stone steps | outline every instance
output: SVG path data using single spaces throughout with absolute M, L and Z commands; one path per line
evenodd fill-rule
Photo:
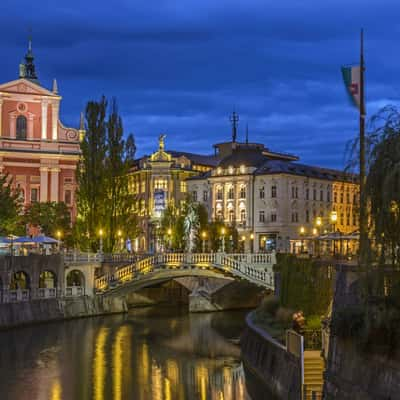
M 304 353 L 304 383 L 305 387 L 304 394 L 305 395 L 303 400 L 313 400 L 312 393 L 315 392 L 315 399 L 318 400 L 322 398 L 323 380 L 323 373 L 325 368 L 323 359 L 320 354 L 320 351 L 310 351 L 306 350 Z

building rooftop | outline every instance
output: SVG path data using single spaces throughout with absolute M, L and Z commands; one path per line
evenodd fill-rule
M 339 170 L 330 169 L 306 165 L 294 162 L 288 162 L 280 160 L 273 160 L 269 159 L 255 171 L 255 175 L 270 174 L 275 174 L 282 173 L 303 176 L 320 179 L 336 181 L 358 182 L 358 175 L 344 172 Z

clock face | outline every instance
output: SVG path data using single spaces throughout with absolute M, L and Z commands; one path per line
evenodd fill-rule
M 68 140 L 76 140 L 77 138 L 77 133 L 74 131 L 71 130 L 67 132 L 67 136 Z

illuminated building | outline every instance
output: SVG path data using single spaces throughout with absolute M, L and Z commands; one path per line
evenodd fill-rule
M 0 85 L 0 173 L 8 173 L 13 179 L 13 185 L 18 188 L 25 207 L 33 202 L 64 201 L 70 210 L 73 221 L 76 216 L 75 193 L 76 185 L 75 172 L 80 153 L 80 137 L 85 134 L 82 123 L 80 130 L 66 127 L 60 122 L 59 115 L 61 97 L 58 92 L 57 83 L 54 79 L 52 90 L 48 90 L 39 82 L 35 68 L 31 42 L 30 40 L 25 60 L 20 66 L 18 79 Z
M 218 159 L 214 156 L 202 155 L 191 153 L 165 150 L 165 135 L 160 135 L 159 140 L 159 149 L 152 154 L 136 160 L 129 173 L 129 189 L 135 200 L 135 212 L 139 217 L 141 233 L 134 246 L 135 251 L 152 251 L 160 249 L 157 236 L 157 229 L 162 213 L 168 205 L 179 208 L 185 200 L 187 195 L 187 186 L 186 179 L 208 171 L 217 165 Z
M 245 144 L 233 141 L 214 145 L 217 150 L 217 157 L 221 159 L 217 166 L 210 171 L 199 176 L 189 178 L 187 182 L 189 191 L 193 197 L 207 206 L 210 211 L 209 216 L 211 220 L 220 220 L 237 228 L 246 250 L 263 251 L 276 250 L 286 252 L 299 250 L 294 248 L 299 238 L 300 227 L 303 227 L 303 234 L 309 236 L 315 231 L 317 217 L 323 222 L 318 233 L 323 234 L 322 229 L 329 231 L 335 230 L 344 234 L 358 231 L 358 185 L 356 176 L 335 170 L 299 164 L 297 156 L 273 152 L 260 143 L 249 143 L 247 139 Z M 334 210 L 338 217 L 334 227 L 329 221 L 329 216 Z M 201 194 L 207 191 L 210 193 L 205 200 Z

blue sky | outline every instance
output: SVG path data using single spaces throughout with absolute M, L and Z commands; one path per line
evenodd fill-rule
M 359 28 L 363 25 L 365 32 L 367 111 L 371 114 L 386 104 L 397 104 L 400 97 L 399 70 L 400 3 L 391 0 L 371 1 L 348 0 L 324 1 L 255 0 L 181 1 L 87 0 L 52 1 L 0 0 L 0 81 L 5 82 L 17 78 L 18 65 L 26 50 L 28 29 L 32 26 L 34 51 L 40 82 L 49 88 L 53 78 L 57 78 L 60 93 L 63 97 L 61 112 L 63 123 L 76 126 L 87 101 L 104 95 L 117 98 L 124 123 L 125 132 L 135 134 L 139 155 L 152 152 L 157 145 L 157 137 L 162 132 L 167 134 L 167 148 L 206 153 L 210 153 L 212 143 L 229 139 L 231 134 L 229 115 L 234 108 L 240 114 L 239 138 L 244 139 L 245 128 L 248 123 L 250 140 L 264 143 L 273 150 L 298 154 L 303 162 L 322 166 L 342 168 L 346 142 L 357 134 L 357 112 L 348 103 L 341 80 L 340 65 L 359 61 Z

